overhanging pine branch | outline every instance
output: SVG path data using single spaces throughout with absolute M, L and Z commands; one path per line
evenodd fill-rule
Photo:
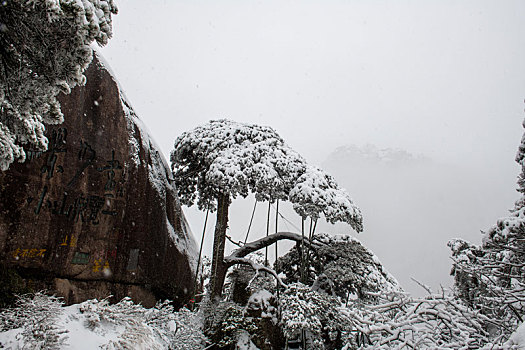
M 271 245 L 280 240 L 290 240 L 298 242 L 302 242 L 304 240 L 305 244 L 309 244 L 312 248 L 319 248 L 322 244 L 318 242 L 311 242 L 305 237 L 303 238 L 301 235 L 293 232 L 277 232 L 279 233 L 272 234 L 255 241 L 245 244 L 244 246 L 233 251 L 231 255 L 225 258 L 225 262 L 229 259 L 238 258 L 243 258 L 249 254 Z

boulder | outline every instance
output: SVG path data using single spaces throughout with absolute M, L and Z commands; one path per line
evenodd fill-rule
M 50 144 L 46 152 L 28 149 L 26 162 L 11 165 L 8 171 L 0 172 L 0 264 L 7 269 L 13 269 L 24 278 L 32 289 L 45 288 L 64 297 L 67 303 L 75 303 L 91 298 L 100 298 L 112 295 L 116 301 L 127 295 L 144 305 L 153 305 L 156 300 L 170 298 L 179 306 L 189 299 L 192 289 L 197 249 L 171 181 L 171 171 L 164 158 L 125 97 L 115 78 L 96 52 L 93 61 L 85 73 L 88 84 L 72 90 L 71 94 L 59 97 L 66 122 L 45 130 Z

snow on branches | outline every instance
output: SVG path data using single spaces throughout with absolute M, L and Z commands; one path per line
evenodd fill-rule
M 315 247 L 308 256 L 309 272 L 305 279 L 306 283 L 311 284 L 315 282 L 319 285 L 323 278 L 327 280 L 324 286 L 325 291 L 336 295 L 345 300 L 358 298 L 367 302 L 374 302 L 374 297 L 371 293 L 382 291 L 398 291 L 402 290 L 395 278 L 387 271 L 376 256 L 356 239 L 348 235 L 315 234 L 312 241 Z M 276 271 L 286 275 L 285 283 L 300 281 L 301 251 L 299 245 L 278 259 L 276 263 Z
M 452 273 L 455 277 L 456 294 L 470 305 L 475 306 L 488 316 L 504 321 L 505 325 L 496 330 L 507 337 L 519 323 L 523 322 L 525 314 L 525 196 L 516 202 L 509 216 L 499 219 L 495 225 L 485 232 L 481 246 L 477 246 L 460 239 L 451 240 L 448 244 L 452 251 L 453 264 Z M 525 134 L 517 152 L 516 160 L 523 170 L 518 178 L 519 191 L 525 194 L 524 180 L 525 168 Z
M 196 202 L 201 209 L 206 208 L 215 209 L 215 200 L 221 194 L 227 194 L 231 200 L 239 196 L 246 197 L 250 192 L 254 193 L 257 200 L 289 200 L 294 204 L 294 208 L 301 216 L 317 219 L 322 212 L 330 223 L 341 221 L 349 224 L 358 232 L 362 231 L 362 218 L 360 210 L 352 201 L 347 192 L 340 188 L 332 177 L 320 169 L 309 166 L 304 158 L 288 146 L 278 134 L 271 127 L 240 123 L 224 119 L 211 121 L 177 137 L 171 156 L 172 168 L 182 203 L 189 206 Z
M 492 341 L 489 334 L 484 327 L 484 323 L 491 322 L 489 318 L 468 307 L 455 297 L 444 292 L 440 294 L 432 294 L 418 299 L 401 292 L 376 293 L 378 304 L 365 304 L 357 303 L 341 310 L 347 318 L 351 319 L 356 333 L 355 337 L 350 338 L 344 349 L 449 349 L 514 349 L 514 347 L 504 345 L 502 339 Z
M 281 313 L 281 324 L 283 328 L 284 334 L 287 339 L 296 339 L 301 337 L 303 331 L 306 331 L 306 341 L 308 349 L 325 349 L 324 342 L 329 341 L 334 341 L 342 331 L 350 331 L 352 328 L 352 320 L 342 311 L 343 307 L 339 306 L 337 299 L 326 294 L 314 291 L 309 287 L 300 283 L 293 283 L 284 291 L 279 301 Z
M 524 208 L 520 208 L 510 217 L 499 219 L 497 223 L 486 232 L 481 246 L 477 246 L 458 239 L 449 242 L 449 246 L 452 250 L 452 257 L 454 261 L 452 273 L 455 277 L 455 286 L 457 295 L 472 306 L 477 308 L 487 315 L 503 321 L 503 326 L 493 330 L 508 337 L 515 327 L 524 320 L 525 314 L 525 225 Z
M 178 190 L 181 203 L 190 206 L 196 202 L 199 208 L 217 211 L 217 219 L 215 228 L 212 266 L 213 274 L 210 281 L 212 299 L 215 300 L 222 295 L 222 289 L 227 270 L 233 261 L 225 262 L 224 255 L 226 232 L 228 225 L 228 212 L 231 200 L 239 196 L 245 197 L 250 193 L 254 193 L 257 201 L 291 200 L 298 210 L 309 209 L 299 214 L 317 219 L 321 211 L 331 223 L 342 221 L 349 223 L 357 232 L 362 231 L 362 218 L 359 210 L 344 191 L 338 188 L 333 178 L 319 170 L 310 170 L 307 163 L 298 153 L 291 149 L 273 129 L 269 127 L 235 122 L 223 119 L 215 120 L 184 133 L 175 140 L 174 148 L 170 157 L 175 184 Z M 236 264 L 251 264 L 241 256 L 234 259 Z M 258 266 L 252 265 L 258 271 L 262 269 Z M 297 193 L 296 197 L 291 197 L 290 193 Z
M 516 161 L 523 168 L 518 178 L 518 191 L 524 195 L 516 202 L 509 216 L 498 219 L 497 223 L 486 231 L 480 246 L 475 245 L 460 239 L 451 240 L 448 244 L 452 251 L 453 265 L 452 270 L 455 280 L 456 294 L 467 303 L 491 318 L 500 320 L 502 324 L 498 327 L 490 326 L 491 332 L 500 334 L 505 337 L 509 336 L 518 324 L 522 323 L 525 317 L 525 177 L 525 134 L 517 152 Z
M 158 303 L 155 307 L 148 309 L 125 298 L 111 306 L 107 300 L 91 300 L 65 307 L 61 299 L 41 293 L 20 296 L 15 307 L 0 310 L 0 348 L 19 349 L 63 349 L 78 348 L 125 349 L 203 349 L 206 341 L 202 328 L 202 320 L 197 314 L 185 309 L 176 312 L 168 301 Z
M 298 179 L 290 194 L 290 200 L 293 204 L 294 210 L 304 218 L 309 217 L 317 220 L 322 212 L 329 223 L 344 222 L 349 224 L 358 232 L 362 232 L 362 216 L 359 208 L 355 205 L 347 192 L 339 187 L 334 178 L 320 169 L 316 167 L 309 166 L 303 174 Z
M 0 348 L 4 348 L 4 346 L 11 348 L 55 349 L 65 343 L 67 331 L 58 321 L 61 313 L 63 303 L 59 298 L 41 293 L 36 293 L 31 296 L 28 295 L 19 297 L 14 307 L 2 310 L 0 313 Z M 18 343 L 19 347 L 15 346 L 14 342 Z
M 187 205 L 192 205 L 197 198 L 199 208 L 205 208 L 214 204 L 209 200 L 217 197 L 219 193 L 227 194 L 233 199 L 238 195 L 246 197 L 250 191 L 254 193 L 258 200 L 265 200 L 286 199 L 295 179 L 305 171 L 306 163 L 302 157 L 286 145 L 280 136 L 271 127 L 239 123 L 223 119 L 215 120 L 184 133 L 176 139 L 174 149 L 171 154 L 171 159 L 175 180 L 178 187 L 182 202 Z
M 45 124 L 60 124 L 64 119 L 56 96 L 61 92 L 68 94 L 74 86 L 85 84 L 84 71 L 92 60 L 92 51 L 90 44 L 94 41 L 103 46 L 112 35 L 112 14 L 117 14 L 117 9 L 112 0 L 49 0 L 45 1 L 25 0 L 5 0 L 0 5 L 0 169 L 6 170 L 14 160 L 25 161 L 25 152 L 22 145 L 26 144 L 33 149 L 46 150 L 48 141 L 44 135 Z
M 518 151 L 516 155 L 515 160 L 521 167 L 521 172 L 519 176 L 518 177 L 518 187 L 519 185 L 518 191 L 525 195 L 525 132 L 522 137 L 521 142 L 519 146 Z M 524 202 L 524 198 L 523 198 L 515 204 L 520 206 L 524 206 L 523 200 Z M 522 124 L 522 125 L 525 129 L 525 119 Z

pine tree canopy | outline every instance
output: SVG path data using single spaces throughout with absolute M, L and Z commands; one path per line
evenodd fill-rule
M 254 193 L 257 200 L 286 200 L 292 202 L 296 212 L 304 218 L 309 217 L 316 219 L 323 213 L 328 222 L 347 222 L 358 232 L 362 231 L 362 218 L 360 210 L 353 202 L 347 192 L 339 187 L 333 178 L 320 169 L 309 166 L 305 159 L 287 145 L 279 135 L 270 127 L 235 122 L 223 119 L 212 121 L 183 134 L 177 138 L 171 155 L 172 169 L 182 203 L 189 206 L 196 202 L 201 209 L 208 208 L 215 210 L 215 199 L 220 195 L 227 195 L 231 200 L 238 196 L 245 197 L 250 193 Z

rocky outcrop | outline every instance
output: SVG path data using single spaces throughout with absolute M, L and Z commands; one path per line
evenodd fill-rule
M 49 149 L 44 153 L 28 149 L 26 162 L 12 165 L 8 171 L 0 173 L 0 263 L 5 267 L 14 269 L 36 288 L 47 288 L 65 297 L 67 303 L 79 302 L 86 299 L 111 295 L 117 300 L 129 294 L 135 301 L 151 306 L 158 298 L 170 298 L 180 305 L 188 299 L 191 289 L 196 247 L 170 180 L 171 173 L 165 161 L 139 120 L 110 72 L 96 55 L 86 73 L 87 85 L 73 89 L 70 95 L 59 97 L 66 120 L 63 124 L 48 128 Z

